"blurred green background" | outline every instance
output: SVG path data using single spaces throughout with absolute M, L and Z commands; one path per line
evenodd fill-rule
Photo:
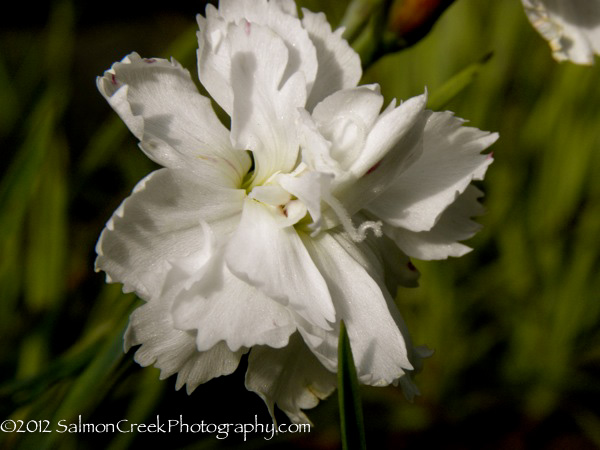
M 414 262 L 422 272 L 420 288 L 398 290 L 398 303 L 416 342 L 436 350 L 416 379 L 422 394 L 410 405 L 396 388 L 362 388 L 369 448 L 600 449 L 600 60 L 592 68 L 554 62 L 546 42 L 530 27 L 519 0 L 496 1 L 456 0 L 422 41 L 404 51 L 384 57 L 367 69 L 362 82 L 379 82 L 387 99 L 405 99 L 428 89 L 433 108 L 450 109 L 476 127 L 501 133 L 493 149 L 495 160 L 482 184 L 487 215 L 478 218 L 484 229 L 468 243 L 475 250 L 463 258 L 437 262 Z M 0 65 L 0 133 L 3 155 L 0 196 L 0 419 L 77 420 L 100 423 L 123 419 L 139 423 L 182 416 L 188 422 L 255 422 L 271 422 L 261 399 L 243 388 L 244 365 L 233 375 L 201 385 L 191 396 L 174 390 L 174 377 L 159 382 L 157 369 L 140 367 L 122 349 L 122 335 L 130 311 L 139 301 L 93 271 L 94 244 L 107 219 L 140 178 L 156 167 L 137 149 L 136 141 L 97 91 L 94 78 L 134 49 L 144 56 L 175 57 L 195 74 L 195 14 L 204 11 L 203 3 L 139 8 L 123 5 L 118 10 L 60 0 L 31 12 L 26 4 L 2 18 Z M 270 441 L 253 434 L 246 443 L 235 434 L 222 441 L 210 435 L 181 435 L 0 433 L 0 448 L 134 448 L 152 442 L 172 448 L 317 448 L 339 448 L 336 395 L 307 413 L 315 425 L 311 434 L 281 435 Z M 346 3 L 307 1 L 297 3 L 325 12 L 334 26 L 342 19 Z M 447 81 L 472 79 L 447 103 Z

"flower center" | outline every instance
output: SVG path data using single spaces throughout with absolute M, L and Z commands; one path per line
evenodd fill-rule
M 274 213 L 279 220 L 282 227 L 293 226 L 308 216 L 308 210 L 305 204 L 300 200 L 282 187 L 277 181 L 279 173 L 276 173 L 268 179 L 265 184 L 252 187 L 248 195 L 248 197 L 263 204 L 274 212 Z
M 321 232 L 324 226 L 328 229 L 341 225 L 354 242 L 362 242 L 366 237 L 369 229 L 378 237 L 382 236 L 381 222 L 365 221 L 356 227 L 345 206 L 331 194 L 331 176 L 308 170 L 304 163 L 300 163 L 291 174 L 283 174 L 277 173 L 271 176 L 265 184 L 251 187 L 248 197 L 263 204 L 273 212 L 282 227 L 290 226 L 301 227 L 303 231 L 308 232 L 314 237 Z M 329 211 L 326 225 L 324 225 L 323 214 Z

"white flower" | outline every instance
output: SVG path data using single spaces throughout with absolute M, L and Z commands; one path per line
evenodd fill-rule
M 272 414 L 275 403 L 295 422 L 308 421 L 302 409 L 311 408 L 336 388 L 338 324 L 346 323 L 360 382 L 376 386 L 401 383 L 409 397 L 417 392 L 409 377 L 427 351 L 413 347 L 392 296 L 398 284 L 415 284 L 417 275 L 407 255 L 430 260 L 462 255 L 469 249 L 456 241 L 471 237 L 478 228 L 468 217 L 479 213 L 478 190 L 468 184 L 482 177 L 492 158 L 480 154 L 497 136 L 467 127 L 450 113 L 425 111 L 425 94 L 384 109 L 378 85 L 356 86 L 361 76 L 360 60 L 338 31 L 333 33 L 324 16 L 304 10 L 300 21 L 293 1 L 222 0 L 218 10 L 209 5 L 200 24 L 198 60 L 200 82 L 231 119 L 230 129 L 221 124 L 207 98 L 199 94 L 188 72 L 175 61 L 144 59 L 132 53 L 97 79 L 100 91 L 140 141 L 141 150 L 163 167 L 143 179 L 110 219 L 97 244 L 97 269 L 106 271 L 108 281 L 116 281 L 148 302 L 133 313 L 126 336 L 126 347 L 142 344 L 134 357 L 142 365 L 156 365 L 164 378 L 178 372 L 177 389 L 187 383 L 188 392 L 211 378 L 234 372 L 242 355 L 250 350 L 246 386 L 264 399 Z
M 540 34 L 549 42 L 554 58 L 558 61 L 569 60 L 574 63 L 581 64 L 594 64 L 594 54 L 600 55 L 600 0 L 522 0 L 527 17 Z

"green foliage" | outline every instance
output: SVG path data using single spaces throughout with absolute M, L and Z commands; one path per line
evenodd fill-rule
M 364 423 L 358 381 L 350 343 L 343 320 L 340 325 L 339 343 L 338 350 L 338 399 L 340 415 L 342 448 L 345 450 L 366 449 L 366 443 L 364 431 Z

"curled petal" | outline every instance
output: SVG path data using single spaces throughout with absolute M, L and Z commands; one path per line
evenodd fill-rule
M 160 59 L 143 59 L 134 52 L 96 79 L 99 90 L 140 141 L 140 148 L 157 163 L 169 168 L 186 168 L 215 183 L 229 187 L 237 187 L 251 165 L 247 154 L 233 149 L 229 140 L 228 131 L 220 122 L 212 109 L 209 99 L 199 94 L 188 72 L 175 61 Z
M 335 92 L 317 105 L 314 110 L 312 116 L 320 132 L 331 144 L 331 155 L 344 170 L 348 170 L 360 155 L 366 144 L 367 137 L 378 118 L 383 102 L 383 98 L 380 93 L 378 85 L 370 85 Z

